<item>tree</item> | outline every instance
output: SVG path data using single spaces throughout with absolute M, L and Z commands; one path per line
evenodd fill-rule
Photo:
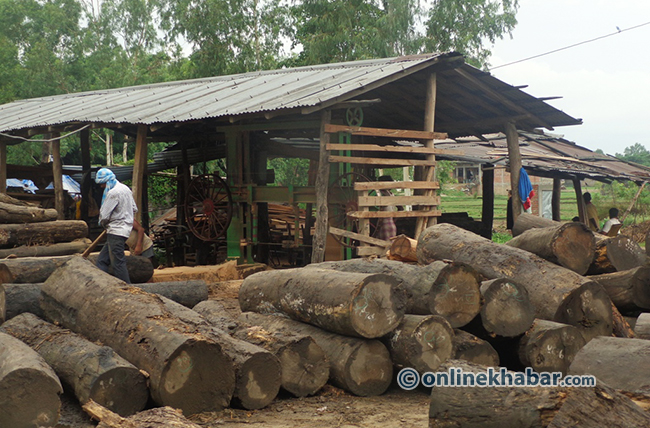
M 621 159 L 629 162 L 633 162 L 644 165 L 650 166 L 650 151 L 643 146 L 639 143 L 635 143 L 635 144 L 624 149 L 624 154 L 617 153 L 615 156 Z

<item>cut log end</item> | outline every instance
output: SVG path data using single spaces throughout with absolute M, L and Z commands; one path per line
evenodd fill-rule
M 584 224 L 575 222 L 565 224 L 559 228 L 551 244 L 554 254 L 557 259 L 558 264 L 571 270 L 581 275 L 585 274 L 593 261 L 595 249 L 595 244 L 593 234 L 588 230 Z
M 139 370 L 134 367 L 118 367 L 104 373 L 96 379 L 89 393 L 89 398 L 97 403 L 118 414 L 124 416 L 131 415 L 145 408 L 149 395 L 146 379 Z
M 520 342 L 520 359 L 523 364 L 531 367 L 537 372 L 560 372 L 566 374 L 577 353 L 586 343 L 579 330 L 575 327 L 544 320 L 536 320 L 533 327 Z
M 433 285 L 429 294 L 429 308 L 432 314 L 439 315 L 447 319 L 453 328 L 461 327 L 467 324 L 479 313 L 481 305 L 481 298 L 479 277 L 477 272 L 469 266 L 461 263 L 453 263 L 442 269 Z
M 160 382 L 161 387 L 153 390 L 158 390 L 161 396 L 153 398 L 172 407 L 183 409 L 184 414 L 188 415 L 201 412 L 221 410 L 229 405 L 234 390 L 235 380 L 231 362 L 222 352 L 219 345 L 210 342 L 189 340 L 173 353 L 163 371 Z
M 597 336 L 611 336 L 613 329 L 613 325 L 612 306 L 611 301 L 602 286 L 590 280 L 574 290 L 566 297 L 558 308 L 555 317 L 555 321 L 566 324 L 576 326 L 580 331 L 587 342 Z
M 0 380 L 0 424 L 7 427 L 49 427 L 57 425 L 61 404 L 59 396 L 61 392 L 61 386 L 52 376 L 30 368 L 26 368 L 14 371 Z
M 396 328 L 400 322 L 403 316 L 403 308 L 395 298 L 395 283 L 391 281 L 386 281 L 389 277 L 382 275 L 372 275 L 364 282 L 352 303 L 351 318 L 351 324 L 353 328 L 360 336 L 368 338 L 375 338 L 383 336 Z
M 346 382 L 349 391 L 360 396 L 374 396 L 383 394 L 388 388 L 392 380 L 393 368 L 389 353 L 385 346 L 381 342 L 374 340 L 362 342 L 354 352 L 349 360 L 349 369 L 346 374 Z
M 261 352 L 250 356 L 238 371 L 234 396 L 239 405 L 246 409 L 251 410 L 261 409 L 271 403 L 278 393 L 281 383 L 281 367 L 279 361 L 273 354 L 266 352 Z
M 518 284 L 508 279 L 502 278 L 483 283 L 487 286 L 481 288 L 483 296 L 485 302 L 480 311 L 481 319 L 484 328 L 490 333 L 505 337 L 514 337 L 524 333 L 529 329 L 535 318 L 535 308 L 531 303 L 526 289 Z
M 481 365 L 491 367 L 498 367 L 500 362 L 499 356 L 496 350 L 487 342 L 471 334 L 461 330 L 455 329 L 454 343 L 455 351 L 453 359 L 462 360 Z
M 453 356 L 454 349 L 453 340 L 454 333 L 450 325 L 443 317 L 435 316 L 424 317 L 413 330 L 415 348 L 412 353 L 414 357 L 412 359 L 413 367 L 421 373 L 431 371 L 435 371 L 440 365 Z
M 288 346 L 285 346 L 277 355 L 282 367 L 282 388 L 297 397 L 302 397 L 315 394 L 318 391 L 326 384 L 329 377 L 329 364 L 322 348 L 310 337 L 306 336 Z

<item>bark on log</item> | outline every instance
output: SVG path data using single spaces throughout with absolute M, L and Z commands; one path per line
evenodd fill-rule
M 57 220 L 57 211 L 54 209 L 44 209 L 35 207 L 23 206 L 6 203 L 0 201 L 0 224 L 25 223 L 31 223 L 51 221 Z
M 229 334 L 211 325 L 208 320 L 196 312 L 162 296 L 161 297 L 166 309 L 175 316 L 182 320 L 195 326 L 197 330 L 220 345 L 223 351 L 231 360 L 235 369 L 236 380 L 232 403 L 236 406 L 251 410 L 260 409 L 270 404 L 277 395 L 281 384 L 281 365 L 277 358 L 271 353 L 262 348 L 230 336 Z
M 387 336 L 386 341 L 393 363 L 400 368 L 407 367 L 413 368 L 421 374 L 428 372 L 433 372 L 444 362 L 453 356 L 454 350 L 453 342 L 454 332 L 452 327 L 445 318 L 435 315 L 424 316 L 418 315 L 406 315 L 399 326 Z
M 556 221 L 532 214 L 526 213 L 521 213 L 517 218 L 514 223 L 512 231 L 513 237 L 516 237 L 528 230 L 536 228 L 543 228 L 556 226 L 561 223 Z
M 59 396 L 63 390 L 58 378 L 50 366 L 34 351 L 28 346 L 12 336 L 0 332 L 0 423 L 4 427 L 20 428 L 27 427 L 55 426 L 58 422 L 61 403 Z
M 78 220 L 58 220 L 38 223 L 16 224 L 0 224 L 0 248 L 10 248 L 15 246 L 41 244 L 63 242 L 69 242 L 78 239 L 88 237 L 88 226 L 84 221 Z
M 334 385 L 359 396 L 373 396 L 383 394 L 390 385 L 393 373 L 393 366 L 389 352 L 380 341 L 348 337 L 328 332 L 314 326 L 278 316 L 260 314 L 248 312 L 242 314 L 238 319 L 243 322 L 253 325 L 261 326 L 270 331 L 290 331 L 305 335 L 311 336 L 327 355 L 330 363 L 330 380 Z
M 629 270 L 641 266 L 647 262 L 647 257 L 643 249 L 634 241 L 628 237 L 621 235 L 614 237 L 607 237 L 599 234 L 595 234 L 596 244 L 595 258 L 587 273 L 593 275 Z
M 118 355 L 109 347 L 99 346 L 76 334 L 49 323 L 31 314 L 26 313 L 14 318 L 0 326 L 0 330 L 24 342 L 37 352 L 54 370 L 64 384 L 71 388 L 77 398 L 82 404 L 92 400 L 123 416 L 128 416 L 144 409 L 149 395 L 146 378 L 137 368 Z
M 598 337 L 585 345 L 576 356 L 567 373 L 574 375 L 595 375 L 598 380 L 606 383 L 614 388 L 633 392 L 650 393 L 650 360 L 648 356 L 650 352 L 650 340 L 610 337 Z
M 0 260 L 0 284 L 4 284 L 13 282 L 14 278 L 14 277 L 10 270 L 4 263 L 5 260 Z
M 193 307 L 199 303 L 208 299 L 208 287 L 205 281 L 201 280 L 189 280 L 185 281 L 173 281 L 165 282 L 145 283 L 131 284 L 147 292 L 160 295 L 170 299 L 189 308 Z
M 599 284 L 563 267 L 558 266 L 524 250 L 496 243 L 448 224 L 440 224 L 425 229 L 418 242 L 418 256 L 421 263 L 426 263 L 438 259 L 449 259 L 470 265 L 488 279 L 507 277 L 525 286 L 528 291 L 531 303 L 536 307 L 536 317 L 577 326 L 587 341 L 596 336 L 612 334 L 612 316 L 611 301 L 603 289 Z
M 406 262 L 417 262 L 417 253 L 416 255 L 417 240 L 411 238 L 403 234 L 391 239 L 391 244 L 388 257 L 391 260 Z
M 274 354 L 278 359 L 281 365 L 281 387 L 297 397 L 313 395 L 325 385 L 329 377 L 329 363 L 323 350 L 311 337 L 287 331 L 269 331 L 257 326 L 252 326 L 229 317 L 222 304 L 213 300 L 207 300 L 196 305 L 193 309 L 218 328 L 229 333 L 239 340 L 243 340 L 261 347 Z
M 506 245 L 522 249 L 537 255 L 544 259 L 569 269 L 581 275 L 586 273 L 594 259 L 595 253 L 595 241 L 594 234 L 583 223 L 575 222 L 561 223 L 550 227 L 530 229 L 508 241 Z
M 7 249 L 0 250 L 0 258 L 4 258 L 12 256 L 21 257 L 43 257 L 62 256 L 83 253 L 90 244 L 91 240 L 85 238 L 71 242 L 65 242 L 47 245 L 23 246 Z
M 6 313 L 6 297 L 5 288 L 0 281 L 0 325 L 5 322 L 7 318 Z
M 624 316 L 620 313 L 613 303 L 611 305 L 612 309 L 613 329 L 613 335 L 617 337 L 630 338 L 634 338 L 635 336 L 634 331 L 628 323 Z
M 41 306 L 48 319 L 80 334 L 92 341 L 99 341 L 111 347 L 123 357 L 150 375 L 150 392 L 155 403 L 182 409 L 185 414 L 219 410 L 229 405 L 234 388 L 235 380 L 234 370 L 229 358 L 223 352 L 220 345 L 198 332 L 195 325 L 179 319 L 168 310 L 161 297 L 147 293 L 135 287 L 128 287 L 121 281 L 93 267 L 92 263 L 80 257 L 73 257 L 49 277 L 42 288 Z
M 565 376 L 578 351 L 587 343 L 575 327 L 546 320 L 536 319 L 533 325 L 519 341 L 519 356 L 521 363 L 528 367 L 532 367 L 537 372 L 560 372 Z
M 592 277 L 588 277 L 602 285 L 612 301 L 621 312 L 650 309 L 650 264 L 647 263 L 642 266 L 623 271 L 591 276 Z
M 500 362 L 499 355 L 489 342 L 481 339 L 476 336 L 462 330 L 456 329 L 454 331 L 453 345 L 455 349 L 453 359 L 467 361 L 476 364 L 492 367 L 498 367 Z
M 435 314 L 445 317 L 454 328 L 463 326 L 470 322 L 479 312 L 481 304 L 478 275 L 474 269 L 461 263 L 449 263 L 438 261 L 425 266 L 411 265 L 396 261 L 377 259 L 353 259 L 339 262 L 328 262 L 311 265 L 307 267 L 331 269 L 343 272 L 352 272 L 372 274 L 386 274 L 396 279 L 399 283 L 398 287 L 406 296 L 406 313 L 421 315 Z
M 347 273 L 321 269 L 312 268 L 308 269 L 291 269 L 260 272 L 245 278 L 239 291 L 239 300 L 242 311 L 283 314 L 299 321 L 306 322 L 336 333 L 357 337 L 374 338 L 380 337 L 395 329 L 404 315 L 404 296 L 398 290 L 398 281 L 389 275 Z
M 25 207 L 36 207 L 37 205 L 32 203 L 20 200 L 7 195 L 8 194 L 0 193 L 0 202 L 7 204 L 10 204 Z
M 634 328 L 634 332 L 637 338 L 640 339 L 650 340 L 650 313 L 642 313 L 636 320 Z
M 141 412 L 127 418 L 124 418 L 97 403 L 93 401 L 90 401 L 83 405 L 83 410 L 93 418 L 100 421 L 96 428 L 197 428 L 201 427 L 193 423 L 185 418 L 179 410 L 168 407 L 161 407 L 155 408 Z
M 9 270 L 13 278 L 10 282 L 15 283 L 40 283 L 45 282 L 50 275 L 58 268 L 68 261 L 75 257 L 80 258 L 77 254 L 71 256 L 49 257 L 30 257 L 2 260 L 2 262 Z M 126 256 L 127 266 L 132 283 L 146 283 L 153 275 L 153 266 L 148 258 L 140 256 Z M 88 259 L 94 264 L 98 255 L 92 255 Z
M 44 314 L 40 306 L 40 298 L 42 283 L 32 284 L 12 284 L 4 284 L 6 299 L 6 315 L 5 320 L 9 320 L 23 313 L 30 313 L 44 319 Z
M 535 309 L 531 302 L 526 288 L 510 279 L 500 278 L 482 282 L 480 289 L 484 302 L 480 311 L 482 325 L 488 333 L 506 337 L 514 337 L 524 333 L 531 327 L 535 318 Z

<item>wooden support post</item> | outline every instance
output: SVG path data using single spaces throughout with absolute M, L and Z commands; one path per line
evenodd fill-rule
M 437 93 L 437 86 L 436 73 L 431 73 L 427 81 L 424 124 L 424 131 L 434 132 L 436 99 Z M 414 238 L 417 238 L 423 230 L 427 227 L 437 223 L 437 217 L 419 217 L 416 223 L 416 229 Z M 429 166 L 424 174 L 424 181 L 433 181 L 435 177 L 435 166 Z M 427 148 L 434 148 L 434 140 L 426 140 L 424 143 Z M 423 193 L 427 196 L 435 196 L 435 190 L 427 190 Z M 426 155 L 427 161 L 435 161 L 435 155 Z M 424 208 L 423 209 L 428 210 L 431 208 Z
M 561 212 L 560 208 L 561 204 L 561 178 L 553 178 L 552 202 L 552 219 L 556 221 L 561 221 Z
M 7 194 L 6 188 L 7 176 L 7 155 L 6 142 L 0 141 L 0 194 Z
M 325 125 L 330 123 L 331 119 L 331 111 L 325 110 L 321 115 L 320 143 L 319 162 L 315 189 L 317 201 L 316 202 L 316 208 L 317 216 L 315 226 L 315 231 L 313 241 L 312 256 L 311 263 L 319 263 L 324 261 L 326 242 L 328 231 L 328 210 L 327 199 L 329 170 L 328 153 L 326 147 L 330 139 L 330 134 L 325 132 Z
M 589 228 L 588 220 L 586 214 L 586 208 L 584 202 L 583 195 L 582 197 L 581 183 L 579 178 L 575 177 L 573 180 L 574 188 L 577 201 L 578 210 L 580 221 L 587 225 Z
M 141 224 L 142 222 L 143 210 L 147 210 L 147 207 L 143 203 L 143 183 L 146 175 L 147 161 L 147 133 L 148 127 L 145 125 L 139 125 L 137 133 L 136 144 L 135 158 L 132 181 L 132 192 L 138 208 L 138 213 L 136 214 L 136 218 Z
M 512 200 L 511 198 L 513 217 L 513 221 L 515 221 L 522 211 L 522 207 L 521 198 L 519 194 L 519 188 L 520 170 L 522 166 L 519 145 L 519 136 L 515 124 L 509 121 L 506 125 L 506 133 L 510 171 L 510 175 L 512 194 Z
M 57 212 L 57 219 L 61 220 L 65 219 L 64 195 L 63 182 L 62 178 L 63 174 L 62 169 L 62 165 L 60 153 L 60 146 L 59 133 L 53 133 L 50 138 L 55 138 L 52 142 L 51 151 L 53 159 L 52 169 L 53 167 L 53 182 L 55 197 L 55 208 Z
M 494 219 L 494 169 L 492 165 L 487 168 L 482 168 L 482 222 L 485 226 L 487 230 L 492 231 Z
M 82 202 L 81 203 L 81 219 L 88 222 L 89 218 L 89 202 L 92 197 L 91 192 L 91 168 L 90 145 L 90 132 L 87 128 L 80 132 L 80 142 L 83 177 L 81 185 Z
M 643 189 L 646 186 L 647 182 L 645 180 L 639 188 L 635 196 L 631 202 L 629 206 L 623 215 L 621 217 L 619 222 L 624 223 L 625 220 L 630 213 L 632 209 L 636 203 Z

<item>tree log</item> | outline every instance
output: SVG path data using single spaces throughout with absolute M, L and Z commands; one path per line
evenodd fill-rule
M 543 228 L 556 226 L 561 223 L 556 221 L 532 214 L 526 213 L 521 213 L 517 218 L 514 223 L 512 231 L 513 237 L 516 237 L 528 230 L 536 228 Z
M 184 281 L 173 281 L 165 282 L 145 283 L 131 284 L 149 293 L 158 294 L 172 300 L 189 308 L 193 307 L 199 303 L 208 299 L 208 287 L 205 281 L 201 280 L 188 280 Z
M 647 257 L 643 249 L 634 241 L 628 237 L 621 235 L 614 237 L 608 237 L 599 234 L 595 234 L 596 244 L 595 258 L 587 273 L 593 275 L 629 270 L 641 266 L 647 262 Z
M 308 269 L 290 269 L 260 272 L 246 278 L 239 289 L 239 300 L 242 311 L 283 314 L 297 320 L 315 325 L 332 332 L 352 336 L 370 338 L 380 337 L 395 329 L 403 317 L 404 311 L 404 298 L 397 289 L 399 282 L 389 275 L 347 273 L 321 269 L 312 268 Z
M 455 349 L 453 359 L 458 360 L 462 360 L 481 365 L 493 367 L 498 367 L 500 362 L 499 355 L 489 342 L 481 339 L 476 336 L 462 330 L 455 329 L 454 332 L 453 344 Z
M 650 340 L 650 313 L 641 313 L 637 319 L 634 327 L 634 331 L 636 338 L 641 339 Z
M 23 246 L 7 249 L 0 250 L 0 258 L 3 258 L 11 256 L 22 257 L 43 257 L 60 256 L 83 253 L 90 244 L 91 242 L 88 238 L 84 238 L 70 242 L 63 242 L 49 245 Z
M 621 312 L 634 311 L 650 309 L 650 264 L 647 263 L 641 266 L 628 270 L 592 276 L 588 277 L 602 285 L 612 301 Z
M 239 340 L 243 340 L 261 347 L 274 354 L 278 359 L 281 365 L 281 387 L 298 398 L 314 394 L 325 385 L 329 377 L 329 363 L 323 350 L 310 336 L 296 334 L 290 331 L 282 331 L 276 330 L 272 332 L 258 326 L 252 326 L 229 317 L 222 304 L 213 300 L 207 300 L 196 305 L 193 309 L 218 328 L 229 333 Z
M 200 426 L 193 423 L 185 418 L 179 410 L 168 407 L 161 407 L 155 408 L 141 412 L 127 418 L 122 417 L 97 403 L 93 401 L 89 401 L 82 406 L 84 411 L 94 418 L 100 421 L 96 428 L 200 428 Z
M 14 281 L 14 277 L 9 268 L 4 264 L 5 260 L 0 260 L 0 284 L 10 283 Z
M 54 209 L 44 209 L 35 207 L 23 206 L 5 203 L 0 201 L 0 224 L 23 223 L 31 223 L 51 221 L 57 220 L 57 211 Z
M 4 284 L 6 296 L 6 320 L 9 320 L 23 313 L 30 313 L 44 319 L 44 314 L 40 306 L 40 298 L 42 283 L 32 284 L 11 284 Z
M 52 367 L 63 383 L 68 385 L 82 404 L 92 400 L 123 416 L 128 416 L 144 409 L 149 396 L 146 377 L 134 366 L 115 353 L 111 348 L 99 346 L 74 333 L 51 324 L 31 314 L 26 313 L 14 318 L 0 326 L 0 331 L 9 334 L 30 346 Z
M 575 375 L 593 375 L 614 388 L 633 392 L 650 393 L 650 360 L 648 356 L 650 352 L 650 340 L 611 337 L 598 337 L 589 342 L 579 351 L 569 369 L 568 373 Z
M 406 262 L 417 262 L 417 253 L 416 255 L 417 240 L 410 238 L 403 234 L 391 239 L 391 244 L 388 257 L 391 260 Z
M 71 259 L 75 257 L 80 257 L 77 255 L 70 256 L 50 257 L 30 257 L 11 259 L 5 259 L 1 261 L 9 270 L 13 278 L 10 282 L 15 283 L 40 283 L 45 282 L 50 275 L 58 268 Z M 132 283 L 146 283 L 153 275 L 153 266 L 148 258 L 140 256 L 126 256 L 127 266 Z M 90 255 L 89 260 L 94 264 L 98 255 Z
M 13 428 L 51 426 L 57 425 L 61 403 L 59 396 L 63 391 L 59 379 L 49 365 L 44 361 L 42 357 L 21 341 L 7 334 L 0 332 L 0 422 L 3 427 Z
M 537 372 L 560 372 L 565 375 L 579 350 L 584 346 L 586 342 L 576 327 L 545 320 L 536 319 L 532 326 L 521 339 L 519 343 L 519 356 L 521 363 L 528 367 L 532 367 Z
M 348 337 L 328 332 L 314 326 L 278 316 L 260 314 L 248 312 L 241 315 L 238 320 L 249 324 L 260 326 L 270 331 L 291 331 L 301 334 L 311 336 L 327 355 L 330 363 L 330 380 L 334 385 L 359 396 L 373 396 L 383 394 L 390 385 L 393 373 L 393 366 L 389 352 L 380 341 Z
M 6 296 L 5 287 L 3 286 L 1 282 L 0 283 L 0 325 L 5 322 L 7 318 L 6 311 Z
M 535 308 L 531 303 L 526 288 L 509 279 L 503 278 L 496 279 L 482 282 L 480 289 L 484 302 L 480 312 L 481 321 L 483 326 L 488 333 L 506 337 L 514 337 L 524 333 L 531 327 L 535 318 Z
M 88 237 L 88 226 L 84 221 L 78 220 L 59 220 L 37 223 L 15 224 L 0 224 L 0 248 L 10 248 L 15 246 L 41 244 L 63 242 L 69 242 L 78 239 Z
M 530 229 L 508 241 L 506 245 L 522 249 L 537 255 L 544 259 L 569 269 L 581 275 L 586 273 L 594 259 L 595 253 L 595 241 L 594 234 L 583 223 L 575 222 L 561 223 L 550 227 Z
M 577 326 L 587 341 L 598 335 L 610 335 L 612 331 L 612 311 L 610 299 L 599 284 L 563 267 L 558 266 L 524 250 L 496 243 L 448 224 L 440 224 L 427 228 L 420 237 L 418 243 L 418 256 L 421 263 L 426 263 L 438 259 L 449 259 L 468 264 L 488 279 L 507 277 L 526 287 L 532 304 L 536 309 L 536 317 Z
M 24 201 L 11 197 L 4 193 L 0 193 L 0 202 L 7 204 L 10 204 L 25 207 L 36 207 L 36 204 Z
M 453 340 L 454 334 L 453 329 L 445 318 L 435 315 L 424 316 L 418 315 L 406 315 L 399 326 L 387 336 L 386 341 L 393 363 L 400 368 L 407 367 L 413 368 L 422 374 L 435 371 L 442 363 L 453 356 L 454 351 Z
M 68 262 L 51 275 L 42 287 L 41 307 L 48 319 L 80 334 L 92 341 L 99 341 L 111 347 L 123 357 L 150 375 L 150 392 L 155 403 L 182 409 L 185 414 L 219 410 L 229 405 L 235 385 L 235 373 L 229 358 L 223 352 L 220 345 L 198 332 L 196 326 L 173 315 L 159 296 L 147 293 L 135 287 L 126 286 L 122 281 L 103 272 L 81 257 L 72 257 Z

